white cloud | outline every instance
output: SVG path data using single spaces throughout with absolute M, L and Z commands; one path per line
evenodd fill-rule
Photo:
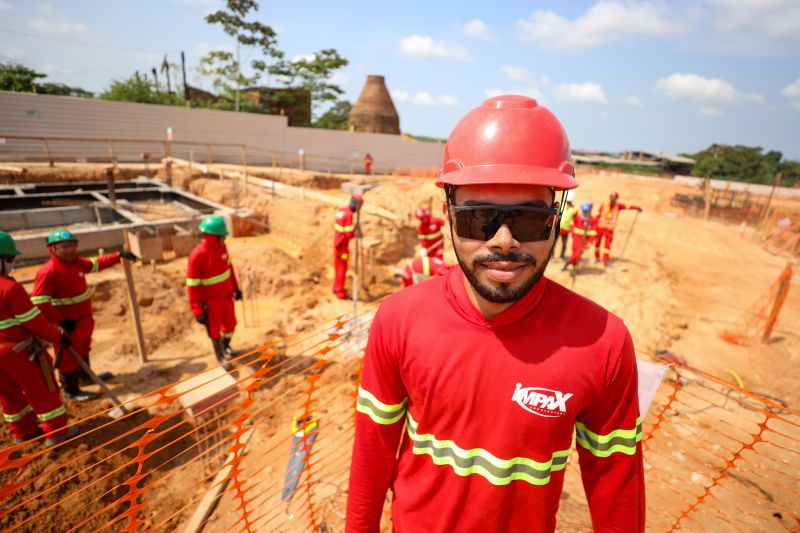
M 42 16 L 28 20 L 27 25 L 28 27 L 37 31 L 58 35 L 70 36 L 83 34 L 88 31 L 88 26 L 82 22 L 69 20 L 56 12 L 55 8 L 50 4 L 45 3 L 38 6 Z
M 16 60 L 24 55 L 24 51 L 15 45 L 11 44 L 4 43 L 0 43 L 0 55 L 8 59 L 12 60 Z
M 782 95 L 788 98 L 796 98 L 800 99 L 800 77 L 792 83 L 786 86 L 782 91 Z
M 723 113 L 721 109 L 709 106 L 701 106 L 696 109 L 698 114 L 708 117 L 715 118 L 721 117 Z
M 472 58 L 467 50 L 461 46 L 455 43 L 436 42 L 430 37 L 415 35 L 407 37 L 403 37 L 400 42 L 400 53 L 407 57 L 421 59 L 443 59 L 464 62 L 471 61 Z
M 737 31 L 750 30 L 772 38 L 780 39 L 785 38 L 797 39 L 800 34 L 800 3 L 794 0 L 708 0 L 710 9 L 709 18 L 712 22 L 714 28 L 719 31 Z
M 610 42 L 618 42 L 627 37 L 638 36 L 661 38 L 685 32 L 690 29 L 688 25 L 677 20 L 670 20 L 666 5 L 658 2 L 624 3 L 613 0 L 600 0 L 582 15 L 573 20 L 569 20 L 552 11 L 537 10 L 526 20 L 519 20 L 518 25 L 522 31 L 521 39 L 526 42 L 536 43 L 543 47 L 555 50 L 580 51 L 597 47 Z
M 635 95 L 630 96 L 622 98 L 622 103 L 632 107 L 636 107 L 639 108 L 643 107 L 641 99 Z
M 607 104 L 607 99 L 601 85 L 593 82 L 579 83 L 581 84 L 574 83 L 560 84 L 555 89 L 555 94 L 558 99 L 582 104 Z
M 687 74 L 675 73 L 666 78 L 659 79 L 655 84 L 655 88 L 669 99 L 705 104 L 724 105 L 737 105 L 748 102 L 755 103 L 764 103 L 764 97 L 760 94 L 745 94 L 738 91 L 727 81 L 716 78 L 707 78 L 694 74 Z
M 794 109 L 798 111 L 800 111 L 800 100 L 794 100 L 796 101 L 792 101 L 791 104 Z
M 422 106 L 449 107 L 457 107 L 460 101 L 454 96 L 447 94 L 443 94 L 436 97 L 427 92 L 419 91 L 412 95 L 410 92 L 401 90 L 394 90 L 391 93 L 393 99 L 398 102 L 409 103 Z
M 475 19 L 465 24 L 457 27 L 462 34 L 472 39 L 490 42 L 494 40 L 494 37 L 484 22 L 479 19 Z
M 335 72 L 328 80 L 329 82 L 339 86 L 347 86 L 351 80 L 347 74 L 339 72 Z
M 0 12 L 14 11 L 12 10 L 16 9 L 10 4 L 4 1 L 0 0 Z
M 315 57 L 316 57 L 315 54 L 301 54 L 295 56 L 291 58 L 291 63 L 296 63 L 303 60 L 309 62 L 314 61 Z
M 500 68 L 502 72 L 510 81 L 518 83 L 530 83 L 531 79 L 531 75 L 526 67 L 518 66 L 507 65 Z

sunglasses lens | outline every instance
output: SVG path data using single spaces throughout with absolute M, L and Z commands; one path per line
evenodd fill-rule
M 555 215 L 548 211 L 515 209 L 506 210 L 482 207 L 473 209 L 460 209 L 454 213 L 455 232 L 459 237 L 485 241 L 491 239 L 504 223 L 511 231 L 514 238 L 521 242 L 529 242 L 545 240 L 549 238 Z

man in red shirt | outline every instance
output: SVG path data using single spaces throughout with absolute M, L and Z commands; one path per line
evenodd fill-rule
M 9 423 L 12 436 L 16 444 L 35 438 L 45 432 L 47 436 L 46 445 L 53 446 L 77 433 L 74 429 L 68 433 L 66 427 L 68 419 L 55 378 L 50 357 L 38 339 L 69 346 L 69 337 L 47 321 L 31 300 L 23 287 L 10 276 L 15 257 L 20 255 L 11 236 L 0 230 L 0 403 L 5 421 Z
M 462 531 L 553 532 L 568 455 L 575 435 L 582 476 L 595 531 L 644 531 L 644 486 L 635 355 L 630 335 L 620 319 L 594 303 L 542 276 L 554 247 L 564 194 L 557 202 L 557 192 L 576 187 L 568 140 L 557 118 L 531 98 L 505 94 L 488 100 L 462 118 L 448 139 L 437 183 L 445 189 L 449 229 L 460 268 L 394 294 L 382 302 L 371 327 L 357 404 L 356 430 L 347 503 L 346 530 L 350 532 L 378 532 L 386 491 L 393 489 L 392 516 L 394 531 Z
M 186 285 L 190 307 L 197 322 L 204 325 L 213 347 L 216 359 L 220 365 L 226 365 L 226 357 L 234 357 L 238 354 L 231 348 L 230 343 L 237 323 L 235 313 L 234 300 L 241 300 L 242 296 L 227 248 L 224 242 L 228 232 L 224 219 L 220 216 L 213 215 L 202 218 L 199 228 L 203 236 L 203 241 L 193 249 L 189 256 Z
M 423 255 L 442 259 L 444 254 L 444 237 L 442 231 L 445 222 L 444 220 L 433 216 L 425 209 L 418 209 L 415 214 L 420 223 L 418 230 L 418 236 Z
M 370 153 L 366 153 L 364 159 L 364 164 L 365 174 L 369 175 L 373 174 L 372 173 L 373 158 Z
M 570 261 L 564 264 L 561 270 L 566 270 L 570 264 L 575 268 L 579 261 L 583 253 L 594 241 L 597 237 L 597 231 L 598 217 L 592 215 L 592 202 L 583 202 L 581 205 L 581 212 L 573 218 L 573 222 L 571 230 L 572 236 L 572 255 Z
M 446 271 L 446 267 L 443 261 L 436 257 L 422 256 L 409 261 L 403 269 L 397 273 L 401 277 L 404 287 L 407 287 L 421 282 L 433 276 L 440 275 Z
M 350 200 L 349 205 L 338 210 L 335 215 L 334 232 L 334 278 L 333 291 L 337 298 L 342 299 L 347 299 L 348 295 L 345 288 L 345 284 L 349 257 L 349 243 L 359 230 L 353 218 L 363 203 L 363 199 L 361 195 L 353 195 Z
M 605 267 L 609 263 L 611 247 L 613 241 L 615 229 L 618 221 L 620 211 L 628 209 L 635 210 L 641 212 L 642 208 L 632 204 L 628 205 L 624 204 L 618 202 L 619 193 L 613 191 L 609 197 L 609 205 L 601 204 L 598 213 L 598 233 L 595 246 L 595 261 L 600 261 L 602 252 L 602 260 Z
M 120 257 L 135 262 L 138 258 L 133 254 L 126 251 L 86 259 L 78 255 L 78 238 L 67 230 L 60 229 L 50 233 L 46 242 L 52 257 L 37 271 L 31 298 L 49 321 L 68 332 L 72 348 L 90 364 L 91 339 L 94 327 L 92 312 L 91 290 L 86 283 L 86 275 L 120 264 Z M 80 388 L 81 381 L 89 382 L 72 354 L 56 343 L 56 359 L 65 399 L 84 402 L 93 399 L 97 396 Z M 108 372 L 102 372 L 98 376 L 105 381 L 113 376 Z

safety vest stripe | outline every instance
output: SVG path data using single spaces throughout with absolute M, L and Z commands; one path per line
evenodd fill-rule
M 437 232 L 432 234 L 420 234 L 418 237 L 423 240 L 433 240 L 439 238 L 443 236 L 442 232 L 441 230 Z
M 343 233 L 354 231 L 355 227 L 355 225 L 343 226 L 335 223 L 334 225 L 334 229 L 339 232 L 345 232 Z
M 99 263 L 97 258 L 93 257 L 88 259 L 92 262 L 92 268 L 91 272 L 94 273 L 99 271 Z
M 209 278 L 201 279 L 187 278 L 186 283 L 187 286 L 208 286 L 220 283 L 230 278 L 231 272 L 230 267 L 224 272 L 216 276 Z
M 407 432 L 413 444 L 412 449 L 415 455 L 429 455 L 435 465 L 449 465 L 456 474 L 464 477 L 474 474 L 480 475 L 496 486 L 506 485 L 517 479 L 535 485 L 545 485 L 549 483 L 551 473 L 565 468 L 570 449 L 553 452 L 550 461 L 540 462 L 524 457 L 517 457 L 510 459 L 502 459 L 481 448 L 463 449 L 450 440 L 440 440 L 430 434 L 418 434 L 417 425 L 409 413 L 407 420 Z
M 40 422 L 43 422 L 51 420 L 65 414 L 66 412 L 65 406 L 63 404 L 58 407 L 48 412 L 40 414 L 37 414 L 37 417 Z
M 70 305 L 79 303 L 87 300 L 91 297 L 92 291 L 91 289 L 87 289 L 85 292 L 75 297 L 58 299 L 54 298 L 51 299 L 52 305 L 56 306 L 65 305 Z
M 3 413 L 4 420 L 9 423 L 17 422 L 18 421 L 25 417 L 29 413 L 33 411 L 30 405 L 28 405 L 18 412 L 13 414 Z
M 587 235 L 592 236 L 597 235 L 597 231 L 595 230 L 586 230 L 575 228 L 574 230 L 575 234 L 580 235 Z
M 627 430 L 616 430 L 604 435 L 599 435 L 589 430 L 585 425 L 580 422 L 576 423 L 576 442 L 581 446 L 597 457 L 608 457 L 614 453 L 620 452 L 629 455 L 635 455 L 637 448 L 637 443 L 641 441 L 642 437 L 642 420 L 640 416 L 636 421 L 636 425 L 635 429 Z
M 33 307 L 32 309 L 24 313 L 19 315 L 15 315 L 14 317 L 0 321 L 0 330 L 8 329 L 15 326 L 20 325 L 34 318 L 41 312 L 37 307 Z
M 423 271 L 423 275 L 426 276 L 430 276 L 430 258 L 426 256 L 422 258 Z
M 356 410 L 370 417 L 372 421 L 378 424 L 385 425 L 393 424 L 402 418 L 406 413 L 406 406 L 407 398 L 398 404 L 386 404 L 379 401 L 374 395 L 359 386 L 359 392 L 357 402 Z
M 224 338 L 233 338 L 231 337 L 235 334 L 232 332 L 221 332 L 221 337 Z
M 32 303 L 36 304 L 37 305 L 47 303 L 51 303 L 53 298 L 47 295 L 38 295 L 36 296 L 32 296 L 31 299 Z

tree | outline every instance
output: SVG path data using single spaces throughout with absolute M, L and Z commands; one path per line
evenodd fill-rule
M 300 58 L 293 61 L 281 61 L 273 68 L 274 72 L 284 79 L 288 87 L 298 87 L 308 91 L 312 99 L 312 107 L 318 108 L 322 103 L 335 101 L 345 92 L 337 85 L 332 83 L 331 79 L 335 71 L 347 65 L 350 61 L 341 57 L 335 49 L 325 49 L 313 54 L 312 59 Z
M 784 172 L 782 179 L 782 184 L 790 184 L 796 182 L 794 171 L 796 163 L 791 161 L 783 161 L 781 152 L 773 150 L 763 153 L 762 147 L 751 147 L 740 145 L 730 146 L 713 144 L 709 148 L 691 156 L 697 161 L 692 172 L 696 175 L 718 179 L 769 184 L 773 183 L 774 177 L 777 172 Z
M 237 88 L 255 83 L 259 76 L 247 77 L 241 74 L 239 65 L 231 52 L 223 51 L 211 51 L 201 58 L 198 68 L 199 74 L 212 78 L 212 85 L 219 96 L 233 99 Z
M 352 107 L 350 102 L 346 100 L 339 100 L 330 107 L 318 120 L 313 123 L 313 127 L 325 129 L 346 130 L 349 128 L 349 114 Z
M 38 72 L 23 65 L 12 63 L 0 63 L 0 90 L 19 92 L 33 92 L 41 94 L 68 96 L 93 97 L 93 93 L 77 87 L 73 87 L 60 83 L 38 83 L 37 80 L 46 78 L 46 74 Z
M 182 105 L 183 100 L 180 96 L 176 98 L 164 92 L 159 92 L 153 81 L 149 77 L 140 75 L 138 71 L 126 79 L 118 80 L 113 80 L 109 88 L 99 95 L 100 98 L 106 100 L 122 101 L 142 103 L 159 104 L 173 104 Z

